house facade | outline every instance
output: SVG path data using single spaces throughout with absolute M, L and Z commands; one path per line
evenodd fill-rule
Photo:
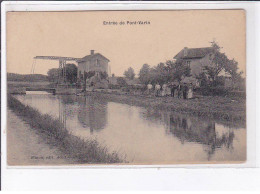
M 203 72 L 203 70 L 204 66 L 209 65 L 211 64 L 211 60 L 213 59 L 214 48 L 213 47 L 197 48 L 188 48 L 186 47 L 180 51 L 180 52 L 173 58 L 177 60 L 180 59 L 184 60 L 185 63 L 189 66 L 191 70 L 191 74 L 194 78 L 198 75 Z
M 94 53 L 94 49 L 93 51 L 92 49 L 90 55 L 88 55 L 78 60 L 78 74 L 77 74 L 78 79 L 82 79 L 84 74 L 84 73 L 92 71 L 98 73 L 102 72 L 106 72 L 110 78 L 110 76 L 111 72 L 109 64 L 110 61 L 100 53 Z
M 181 59 L 190 67 L 192 79 L 197 77 L 198 75 L 204 71 L 204 66 L 208 66 L 212 65 L 212 61 L 214 57 L 214 49 L 213 47 L 195 48 L 189 48 L 185 47 L 173 58 L 177 60 Z M 223 70 L 219 73 L 219 76 L 222 76 L 224 84 L 224 87 L 229 88 L 233 87 L 235 86 L 232 79 L 231 75 Z M 198 86 L 199 86 L 202 84 L 198 82 L 194 83 Z

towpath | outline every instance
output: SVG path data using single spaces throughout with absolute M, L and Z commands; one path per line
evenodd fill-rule
M 61 165 L 68 164 L 68 161 L 62 159 L 61 154 L 57 149 L 48 145 L 44 139 L 40 135 L 21 119 L 10 110 L 7 111 L 8 116 L 7 127 L 7 164 L 13 166 L 13 165 L 17 166 L 26 165 Z

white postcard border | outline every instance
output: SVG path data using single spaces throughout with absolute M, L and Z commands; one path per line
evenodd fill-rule
M 254 167 L 259 166 L 259 158 L 256 154 L 256 147 L 257 143 L 256 138 L 260 136 L 256 131 L 256 122 L 260 123 L 256 119 L 256 91 L 256 63 L 259 57 L 257 59 L 257 51 L 259 51 L 259 45 L 256 45 L 256 25 L 259 21 L 259 14 L 257 15 L 256 3 L 250 2 L 223 2 L 219 3 L 213 2 L 199 2 L 195 3 L 191 2 L 114 2 L 26 2 L 2 2 L 1 25 L 2 25 L 1 38 L 1 52 L 2 50 L 1 67 L 1 99 L 2 105 L 1 110 L 2 120 L 1 118 L 2 162 L 3 188 L 9 188 L 13 187 L 27 189 L 36 188 L 36 185 L 25 183 L 29 180 L 33 181 L 33 177 L 40 175 L 44 177 L 49 177 L 49 180 L 58 181 L 55 177 L 64 176 L 78 176 L 82 178 L 89 172 L 93 178 L 99 175 L 103 176 L 108 173 L 121 175 L 126 174 L 133 178 L 137 175 L 142 177 L 142 175 L 146 176 L 148 172 L 159 177 L 163 174 L 168 174 L 175 173 L 179 176 L 189 174 L 192 170 L 195 174 L 202 170 L 207 174 L 218 168 L 219 172 L 235 172 L 230 168 L 242 168 L 236 171 L 243 171 L 243 167 Z M 176 10 L 185 9 L 245 9 L 246 11 L 247 32 L 246 36 L 247 64 L 247 142 L 247 162 L 242 164 L 203 164 L 181 165 L 111 165 L 71 166 L 48 166 L 34 167 L 30 166 L 26 167 L 8 167 L 6 163 L 6 98 L 6 19 L 6 11 L 72 11 L 95 10 Z M 44 185 L 48 188 L 61 188 L 61 185 Z M 73 181 L 73 179 L 64 177 L 66 183 L 62 186 L 70 188 L 70 186 L 66 185 L 67 181 Z M 95 188 L 101 186 L 97 183 L 94 184 L 88 188 Z M 27 179 L 21 180 L 22 175 L 26 175 Z M 220 177 L 225 180 L 227 177 Z M 18 180 L 23 181 L 18 184 Z M 258 20 L 256 20 L 255 17 L 258 16 Z M 41 185 L 42 189 L 45 186 Z M 80 188 L 85 187 L 81 185 Z M 105 184 L 109 188 L 110 186 Z

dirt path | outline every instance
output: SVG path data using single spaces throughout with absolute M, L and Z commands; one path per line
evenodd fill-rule
M 16 166 L 25 165 L 54 165 L 61 164 L 59 165 L 68 164 L 66 160 L 59 158 L 61 155 L 58 150 L 45 143 L 44 139 L 37 134 L 35 130 L 34 130 L 27 124 L 17 116 L 10 110 L 7 111 L 8 116 L 7 127 L 7 161 L 8 165 L 18 165 Z

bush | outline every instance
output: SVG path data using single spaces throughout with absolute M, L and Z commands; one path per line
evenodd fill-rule
M 108 88 L 111 89 L 120 89 L 122 87 L 118 86 L 120 85 L 108 84 Z
M 235 91 L 229 88 L 226 88 L 222 86 L 218 86 L 220 87 L 204 87 L 196 88 L 194 91 L 198 94 L 205 96 L 220 96 L 239 97 L 243 97 L 243 99 L 246 95 L 246 92 L 244 91 Z
M 127 86 L 128 85 L 125 79 L 121 77 L 118 77 L 117 80 L 118 85 L 122 87 Z

